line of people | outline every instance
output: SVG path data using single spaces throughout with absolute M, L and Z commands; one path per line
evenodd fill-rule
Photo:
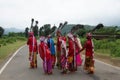
M 60 69 L 62 74 L 66 74 L 68 72 L 73 72 L 77 71 L 77 67 L 80 66 L 81 66 L 82 62 L 81 54 L 80 54 L 85 48 L 85 59 L 84 68 L 88 73 L 93 74 L 94 72 L 94 48 L 92 40 L 92 36 L 91 33 L 87 33 L 86 37 L 87 39 L 83 47 L 82 46 L 80 40 L 77 36 L 78 35 L 73 35 L 72 33 L 68 33 L 67 35 L 67 39 L 65 36 L 62 36 L 60 31 L 58 30 L 56 33 L 57 36 L 56 49 L 55 51 L 55 45 L 54 41 L 50 35 L 48 37 L 42 36 L 40 38 L 40 42 L 41 43 L 37 44 L 37 41 L 35 37 L 34 36 L 33 32 L 31 32 L 29 33 L 29 37 L 27 43 L 28 46 L 29 44 L 29 54 L 30 68 L 37 68 L 37 53 L 39 53 L 41 60 L 42 58 L 43 63 L 43 67 L 45 74 L 50 74 L 54 73 L 52 71 L 56 65 L 58 69 Z

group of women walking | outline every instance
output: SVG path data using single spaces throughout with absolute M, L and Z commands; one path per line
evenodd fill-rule
M 69 33 L 65 36 L 62 36 L 60 31 L 58 30 L 56 33 L 56 35 L 57 39 L 55 44 L 54 41 L 51 36 L 51 35 L 46 36 L 48 37 L 42 36 L 40 38 L 40 42 L 38 45 L 36 38 L 34 36 L 33 32 L 31 32 L 29 33 L 29 37 L 27 43 L 27 44 L 29 47 L 29 54 L 30 68 L 37 68 L 37 54 L 39 54 L 41 59 L 42 59 L 43 63 L 43 69 L 46 75 L 47 74 L 51 74 L 54 72 L 52 71 L 56 65 L 58 69 L 60 69 L 62 74 L 67 74 L 69 72 L 73 72 L 77 71 L 77 67 L 80 66 L 81 66 L 82 63 L 81 52 L 82 51 L 85 49 L 85 55 L 84 70 L 86 70 L 89 74 L 93 74 L 94 72 L 94 61 L 93 57 L 94 52 L 94 48 L 92 40 L 92 36 L 91 33 L 87 33 L 86 36 L 87 39 L 85 43 L 82 48 L 82 46 L 80 40 L 77 36 L 78 35 L 71 34 L 73 33 Z M 55 47 L 56 44 L 56 49 Z

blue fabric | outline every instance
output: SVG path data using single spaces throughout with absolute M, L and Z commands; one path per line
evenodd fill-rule
M 49 48 L 51 52 L 52 55 L 55 55 L 55 49 L 54 42 L 52 38 L 49 38 L 47 42 L 49 46 Z

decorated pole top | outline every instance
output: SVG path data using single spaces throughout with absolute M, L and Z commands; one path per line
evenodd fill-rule
M 31 21 L 31 25 L 30 32 L 33 31 L 33 25 L 34 19 L 32 17 Z

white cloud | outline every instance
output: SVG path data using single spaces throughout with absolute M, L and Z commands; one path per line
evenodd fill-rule
M 34 18 L 39 21 L 39 26 L 41 26 L 45 24 L 45 23 L 49 23 L 53 25 L 54 24 L 58 25 L 61 22 L 68 21 L 68 23 L 83 23 L 95 25 L 101 22 L 107 25 L 116 25 L 120 25 L 120 23 L 118 24 L 118 20 L 120 20 L 119 13 L 120 15 L 120 1 L 118 0 L 9 0 L 11 1 L 5 0 L 0 0 L 0 9 L 1 13 L 0 18 L 0 25 L 6 27 L 19 27 L 24 28 L 31 25 L 30 24 L 31 18 Z M 115 22 L 112 22 L 113 21 Z

